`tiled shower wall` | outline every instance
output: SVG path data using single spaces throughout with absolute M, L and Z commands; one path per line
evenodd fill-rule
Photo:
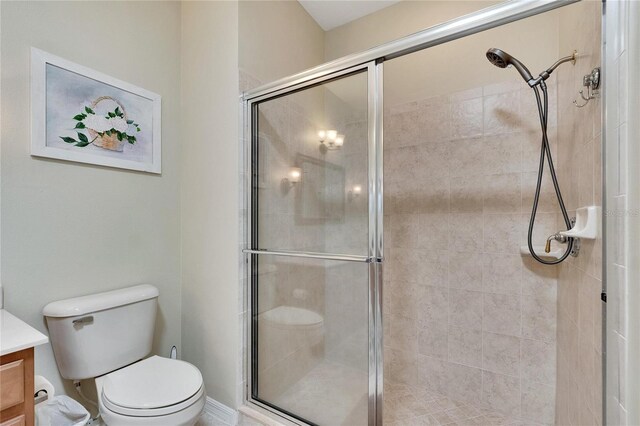
M 601 233 L 597 240 L 581 240 L 580 255 L 575 258 L 571 257 L 560 266 L 558 282 L 558 329 L 557 368 L 558 372 L 556 422 L 561 425 L 602 425 L 602 319 L 603 305 L 600 299 L 602 287 L 602 241 Z M 564 66 L 558 69 L 558 131 L 559 137 L 558 174 L 569 215 L 574 217 L 576 208 L 593 205 L 602 206 L 601 103 L 599 99 L 592 100 L 584 108 L 577 108 L 573 102 L 582 86 L 582 77 L 597 66 L 601 66 L 601 2 L 587 1 L 561 9 L 560 47 L 561 54 L 568 54 L 574 50 L 578 51 L 578 60 L 575 66 Z
M 524 83 L 518 80 L 392 107 L 385 112 L 385 227 L 386 260 L 384 297 L 385 307 L 385 381 L 405 383 L 444 394 L 453 399 L 475 403 L 505 414 L 547 424 L 554 423 L 556 360 L 556 295 L 557 267 L 539 265 L 527 256 L 521 256 L 520 247 L 526 245 L 526 233 L 535 185 L 540 143 L 539 125 L 534 95 Z M 556 204 L 548 180 L 544 185 L 533 243 L 542 246 L 547 235 L 556 232 Z M 550 138 L 554 149 L 556 144 L 555 87 L 550 79 Z

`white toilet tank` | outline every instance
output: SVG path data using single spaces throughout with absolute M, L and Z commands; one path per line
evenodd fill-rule
M 44 307 L 43 314 L 46 318 L 55 357 L 61 375 L 67 379 L 78 380 L 97 377 L 142 359 L 151 352 L 159 292 L 155 286 L 145 284 L 117 290 L 52 302 Z

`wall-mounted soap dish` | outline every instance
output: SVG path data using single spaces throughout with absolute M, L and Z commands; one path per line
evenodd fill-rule
M 595 239 L 598 235 L 600 226 L 601 208 L 600 206 L 590 206 L 577 209 L 576 212 L 576 222 L 572 229 L 567 231 L 561 231 L 558 233 L 567 237 L 586 239 Z

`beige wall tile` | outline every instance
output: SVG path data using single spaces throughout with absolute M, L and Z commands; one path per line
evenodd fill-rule
M 556 293 L 558 270 L 558 266 L 543 265 L 536 261 L 530 257 L 522 257 L 522 276 L 523 280 L 522 291 L 523 294 L 534 294 L 540 292 L 539 291 Z
M 511 173 L 519 173 L 523 171 L 523 148 L 529 135 L 519 132 L 515 133 L 486 136 L 483 141 L 483 158 L 484 174 L 487 175 Z
M 448 373 L 449 362 L 432 357 L 422 355 L 418 355 L 418 367 L 417 382 L 422 388 L 446 395 L 448 391 L 449 382 Z
M 450 201 L 451 211 L 455 213 L 462 213 L 483 212 L 483 177 L 471 175 L 469 176 L 452 177 L 450 183 Z
M 384 297 L 389 301 L 389 309 L 386 313 L 390 316 L 399 315 L 409 318 L 417 319 L 421 308 L 419 303 L 422 292 L 420 285 L 414 282 L 398 281 L 386 281 L 386 292 Z
M 417 352 L 406 352 L 397 350 L 387 347 L 385 350 L 385 372 L 388 372 L 389 378 L 393 381 L 414 385 L 418 383 L 417 374 L 418 376 L 418 371 Z
M 418 115 L 415 108 L 415 104 L 411 104 L 411 107 L 407 107 L 407 111 L 389 115 L 385 119 L 385 146 L 390 148 L 414 145 L 417 143 L 417 129 L 416 124 Z
M 481 175 L 484 173 L 483 160 L 484 156 L 483 137 L 473 137 L 475 138 L 458 139 L 452 140 L 447 144 L 448 148 L 448 154 L 450 170 L 449 171 L 452 177 L 458 176 Z
M 522 387 L 522 417 L 528 419 L 548 425 L 553 425 L 555 422 L 555 390 L 553 386 L 523 380 Z M 586 426 L 587 423 L 581 423 Z
M 490 293 L 520 294 L 522 285 L 522 263 L 521 256 L 516 254 L 511 255 L 501 254 L 483 254 L 483 261 L 482 272 L 483 291 Z
M 484 256 L 479 253 L 461 252 L 451 251 L 449 261 L 449 287 L 468 290 L 481 291 L 483 280 L 483 266 Z
M 418 241 L 419 247 L 427 249 L 447 249 L 449 241 L 449 230 L 448 232 L 449 217 L 448 213 L 428 213 L 419 215 Z
M 479 213 L 469 213 L 465 214 L 451 214 L 449 221 L 449 232 L 450 236 L 449 245 L 449 250 L 453 250 L 461 252 L 478 252 L 482 250 L 483 242 L 483 216 Z
M 396 248 L 391 250 L 387 266 L 394 281 L 402 281 L 442 287 L 447 287 L 448 279 L 448 252 L 445 250 L 436 250 L 405 248 Z
M 398 214 L 390 216 L 389 230 L 388 234 L 389 240 L 385 241 L 388 247 L 401 248 L 417 248 L 419 245 L 419 214 Z
M 422 103 L 418 105 L 417 130 L 417 139 L 421 142 L 442 142 L 448 140 L 451 136 L 451 105 L 447 102 L 436 102 Z
M 556 299 L 547 294 L 539 293 L 539 294 L 523 296 L 522 303 L 522 333 L 523 337 L 540 340 L 552 341 L 556 339 Z
M 483 102 L 482 98 L 475 98 L 473 99 L 458 101 L 454 101 L 451 106 L 451 139 L 457 139 L 481 136 L 483 133 Z
M 553 385 L 556 378 L 556 347 L 554 342 L 543 341 L 527 339 L 522 339 L 521 346 L 521 370 L 522 378 L 531 381 L 535 381 Z
M 449 317 L 449 321 L 452 326 L 457 326 L 469 329 L 480 330 L 482 326 L 482 320 L 483 316 L 482 307 L 482 293 L 463 290 L 457 290 L 451 289 L 449 293 L 450 297 Z
M 484 294 L 483 301 L 483 330 L 485 331 L 516 336 L 521 336 L 521 319 L 522 315 L 520 294 Z
M 444 288 L 429 286 L 422 286 L 419 301 L 419 305 L 421 308 L 419 311 L 419 319 L 425 322 L 447 322 L 447 318 L 449 307 L 449 297 L 448 290 Z
M 519 378 L 499 374 L 487 371 L 482 371 L 482 401 L 490 407 L 499 411 L 518 416 L 521 411 L 521 403 L 520 380 Z
M 414 319 L 397 315 L 390 315 L 390 338 L 387 344 L 392 348 L 404 352 L 417 353 L 418 345 L 418 328 L 417 323 Z
M 508 254 L 519 253 L 520 241 L 520 214 L 484 214 L 484 251 L 488 253 L 504 253 Z
M 482 394 L 482 371 L 480 369 L 454 363 L 449 363 L 447 370 L 447 376 L 448 382 L 447 389 L 449 397 L 459 401 L 475 403 L 481 402 Z
M 519 96 L 519 92 L 509 92 L 501 94 L 485 96 L 484 101 L 484 131 L 485 135 L 508 133 L 515 132 L 522 128 L 523 119 L 520 113 Z
M 521 173 L 509 173 L 507 174 L 500 174 L 485 176 L 484 183 L 484 213 L 520 213 L 521 209 Z
M 419 354 L 442 359 L 446 359 L 448 354 L 448 347 L 449 335 L 447 322 L 419 321 L 418 324 L 418 350 Z
M 482 339 L 482 369 L 516 377 L 520 377 L 520 344 L 521 340 L 519 337 L 485 332 Z
M 421 284 L 441 287 L 448 287 L 448 281 L 449 251 L 436 249 L 434 250 L 422 249 L 418 251 L 418 255 L 421 256 L 421 261 L 417 264 L 419 276 L 422 277 L 420 281 Z
M 481 331 L 458 327 L 451 326 L 449 329 L 449 361 L 456 363 L 476 367 L 482 367 L 483 336 Z

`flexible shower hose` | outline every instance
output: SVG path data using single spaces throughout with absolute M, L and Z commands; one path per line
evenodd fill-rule
M 534 250 L 532 240 L 533 231 L 540 195 L 545 159 L 546 155 L 556 195 L 567 230 L 571 229 L 572 225 L 564 204 L 557 178 L 550 149 L 547 132 L 548 116 L 548 91 L 545 82 L 541 81 L 539 85 L 544 97 L 542 101 L 537 85 L 532 87 L 535 94 L 539 113 L 542 133 L 542 140 L 538 174 L 536 188 L 528 230 L 528 247 L 531 254 L 534 259 L 543 264 L 550 265 L 558 264 L 565 260 L 572 252 L 574 243 L 574 239 L 569 237 L 567 241 L 567 247 L 564 253 L 560 258 L 553 260 L 546 260 L 537 255 Z

